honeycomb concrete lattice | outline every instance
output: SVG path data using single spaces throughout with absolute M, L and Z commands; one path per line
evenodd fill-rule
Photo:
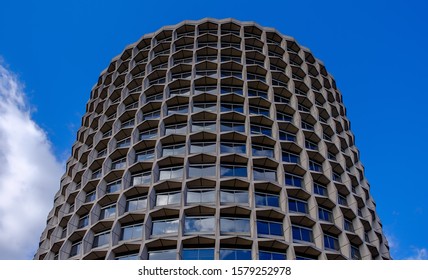
M 253 22 L 242 22 L 232 19 L 208 19 L 186 21 L 144 36 L 136 43 L 126 47 L 101 74 L 93 89 L 63 177 L 34 258 L 43 260 L 64 259 L 362 259 L 390 259 L 389 249 L 362 166 L 340 93 L 333 78 L 319 60 L 293 39 L 271 28 L 264 28 Z

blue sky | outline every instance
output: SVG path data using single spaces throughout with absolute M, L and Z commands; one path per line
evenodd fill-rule
M 334 76 L 342 95 L 366 172 L 385 231 L 390 241 L 392 256 L 397 259 L 428 258 L 428 218 L 428 188 L 425 164 L 428 154 L 424 147 L 428 137 L 427 113 L 428 95 L 425 83 L 428 79 L 428 16 L 428 2 L 422 1 L 265 1 L 257 5 L 247 1 L 122 1 L 77 1 L 4 1 L 0 10 L 0 62 L 16 83 L 25 85 L 21 92 L 26 101 L 24 106 L 14 104 L 33 126 L 44 135 L 43 142 L 56 158 L 52 162 L 61 163 L 68 157 L 91 89 L 100 73 L 118 53 L 145 34 L 153 32 L 165 25 L 173 25 L 186 19 L 217 18 L 232 18 L 254 21 L 263 26 L 276 28 L 281 33 L 295 38 L 300 44 L 309 48 L 315 56 L 324 62 L 328 71 Z M 26 258 L 32 254 L 20 255 L 16 253 L 17 258 Z M 5 233 L 0 224 L 0 240 Z M 59 183 L 53 187 L 52 195 L 59 188 Z M 0 193 L 8 187 L 0 184 Z M 0 155 L 9 151 L 4 148 Z M 38 242 L 39 232 L 34 240 Z

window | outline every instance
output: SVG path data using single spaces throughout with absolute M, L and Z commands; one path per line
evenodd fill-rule
M 182 252 L 182 260 L 214 260 L 214 249 L 212 248 L 196 249 L 190 249 L 184 248 Z
M 275 86 L 286 87 L 287 89 L 288 85 L 287 83 L 283 81 L 278 79 L 272 78 L 272 85 Z
M 289 186 L 293 186 L 301 188 L 303 185 L 303 178 L 296 175 L 291 174 L 287 173 L 285 173 L 285 184 Z
M 258 235 L 271 235 L 282 236 L 283 234 L 283 230 L 282 223 L 270 221 L 261 220 L 257 220 L 257 229 Z
M 85 201 L 85 203 L 88 203 L 94 201 L 96 198 L 96 191 L 92 191 L 92 192 L 86 194 Z
M 159 170 L 159 180 L 166 180 L 171 179 L 182 178 L 183 176 L 183 167 L 170 167 L 168 168 L 163 168 Z
M 205 111 L 216 112 L 217 108 L 216 103 L 194 103 L 193 108 L 193 112 L 198 112 Z
M 185 223 L 184 230 L 185 234 L 204 234 L 209 233 L 214 234 L 215 221 L 215 217 L 186 217 L 185 219 Z
M 286 97 L 275 94 L 274 97 L 274 101 L 278 103 L 283 103 L 288 104 L 290 101 L 290 99 Z
M 189 168 L 189 178 L 194 177 L 214 177 L 216 174 L 216 165 L 200 164 L 198 165 L 190 165 Z
M 254 59 L 247 58 L 246 60 L 246 64 L 249 65 L 255 64 L 264 67 L 264 61 L 262 61 Z M 253 48 L 253 47 L 246 46 L 246 50 L 254 49 Z M 256 49 L 259 50 L 261 52 L 259 48 Z
M 111 167 L 112 170 L 119 169 L 124 169 L 126 165 L 126 159 L 125 157 L 120 159 L 119 159 L 112 162 Z
M 94 236 L 92 247 L 93 248 L 100 247 L 109 244 L 110 240 L 110 231 L 104 231 L 106 232 L 99 233 Z
M 285 113 L 277 112 L 277 120 L 280 121 L 288 122 L 292 122 L 293 118 L 293 116 Z
M 243 95 L 243 89 L 238 87 L 230 87 L 222 86 L 221 89 L 221 94 L 232 94 Z
M 141 174 L 132 175 L 132 184 L 133 186 L 138 185 L 146 185 L 151 183 L 151 172 L 149 171 L 150 172 L 139 173 Z
M 254 180 L 267 181 L 277 181 L 277 175 L 276 170 L 267 169 L 254 167 L 253 170 L 253 178 Z
M 160 110 L 155 110 L 157 111 L 153 111 L 145 113 L 144 113 L 142 117 L 144 119 L 142 120 L 158 119 L 160 116 Z
M 219 259 L 222 260 L 251 260 L 251 250 L 235 249 L 220 249 Z
M 199 77 L 197 76 L 216 76 L 217 72 L 217 70 L 196 70 L 196 75 L 198 79 Z
M 333 222 L 333 215 L 331 211 L 321 207 L 318 207 L 318 213 L 319 219 L 325 221 L 329 222 Z
M 139 136 L 140 141 L 141 140 L 145 140 L 155 138 L 157 135 L 157 128 L 153 129 L 141 132 Z
M 309 170 L 317 172 L 322 172 L 322 165 L 312 160 L 309 160 Z
M 154 149 L 148 149 L 150 150 L 146 150 L 136 153 L 136 162 L 150 161 L 154 159 Z
M 222 120 L 221 125 L 221 132 L 227 132 L 231 131 L 240 132 L 245 132 L 245 128 L 244 123 L 234 122 L 223 122 Z
M 332 140 L 331 136 L 330 136 L 325 133 L 323 133 L 323 139 L 327 140 L 328 141 L 332 141 Z M 331 156 L 331 159 L 336 160 L 336 159 L 335 155 L 329 152 L 329 160 Z
M 250 114 L 263 115 L 269 117 L 269 109 L 267 108 L 263 108 L 252 106 L 250 106 L 249 109 Z
M 99 220 L 106 219 L 113 217 L 116 215 L 116 206 L 115 204 L 111 204 L 111 205 L 106 206 L 102 208 L 101 208 Z
M 185 79 L 191 76 L 191 71 L 186 71 L 188 72 L 173 73 L 171 77 L 173 79 L 171 80 L 178 79 Z M 191 44 L 187 46 L 190 48 L 193 48 L 193 44 Z
M 113 193 L 119 191 L 121 187 L 121 180 L 120 180 L 107 184 L 106 189 L 106 193 Z
M 296 135 L 295 135 L 291 133 L 280 130 L 279 133 L 279 138 L 281 141 L 296 142 Z
M 138 260 L 140 259 L 138 253 L 134 253 L 132 254 L 120 255 L 115 257 L 115 260 Z
M 92 172 L 92 176 L 91 179 L 97 179 L 101 177 L 102 175 L 102 169 L 100 169 L 102 168 L 98 169 Z
M 272 136 L 272 129 L 269 127 L 257 125 L 253 125 L 252 123 L 251 128 L 251 134 L 260 134 L 268 136 Z
M 217 94 L 217 87 L 215 86 L 195 86 L 195 94 L 203 93 L 205 92 L 215 94 Z M 189 88 L 189 92 L 190 94 L 190 90 Z
M 102 157 L 106 155 L 107 153 L 107 149 L 106 148 L 97 152 L 97 157 Z
M 159 94 L 154 94 L 146 97 L 146 102 L 150 102 L 158 100 L 162 100 L 163 98 L 163 93 L 157 93 Z M 144 119 L 144 114 L 143 117 Z
M 240 190 L 241 191 L 235 190 L 221 190 L 220 193 L 220 201 L 222 204 L 226 204 L 233 203 L 231 204 L 240 203 L 244 203 L 248 204 L 249 197 L 248 196 L 248 191 Z
M 290 212 L 301 213 L 309 214 L 308 208 L 308 205 L 306 201 L 289 198 L 288 201 L 288 208 Z
M 305 146 L 307 149 L 314 150 L 318 150 L 318 144 L 308 140 L 305 140 Z
M 175 260 L 176 258 L 176 250 L 174 249 L 170 249 L 172 250 L 153 251 L 149 251 L 148 254 L 148 259 L 151 260 Z
M 127 212 L 138 211 L 136 210 L 146 209 L 147 207 L 147 196 L 140 196 L 138 197 L 128 198 L 126 202 L 126 207 L 125 211 Z
M 129 240 L 138 239 L 142 238 L 143 230 L 143 224 L 141 223 L 136 223 L 138 224 L 134 224 L 122 226 L 120 240 Z
M 81 217 L 78 222 L 78 227 L 77 227 L 78 229 L 83 228 L 89 225 L 89 215 L 84 215 L 86 216 Z
M 133 119 L 126 121 L 121 124 L 121 128 L 126 128 L 133 127 L 135 123 L 135 120 Z
M 293 241 L 297 242 L 301 241 L 308 242 L 313 242 L 313 235 L 312 230 L 313 229 L 304 227 L 293 225 L 292 227 L 292 231 Z
M 221 75 L 222 79 L 224 77 L 236 77 L 242 79 L 242 71 L 225 70 L 221 70 Z
M 266 78 L 265 75 L 251 73 L 247 73 L 247 80 L 258 80 L 264 82 L 266 82 Z
M 178 124 L 165 126 L 165 135 L 176 134 L 186 134 L 187 130 L 187 124 L 185 123 L 181 123 L 183 124 Z
M 183 64 L 192 63 L 192 57 L 187 57 L 189 58 L 175 59 L 174 60 L 174 65 L 180 64 L 185 63 Z
M 241 63 L 241 57 L 239 56 L 235 56 L 221 55 L 221 60 L 222 62 L 231 61 L 235 61 L 239 63 Z
M 177 219 L 173 219 L 169 220 L 161 220 L 153 221 L 152 231 L 152 235 L 154 236 L 159 235 L 172 234 L 176 234 L 178 231 L 179 220 Z
M 78 241 L 80 242 L 76 242 L 72 244 L 70 252 L 69 257 L 72 257 L 77 255 L 80 254 L 82 246 L 82 241 Z
M 119 141 L 117 141 L 116 147 L 119 148 L 129 147 L 131 143 L 131 139 L 130 137 Z
M 189 110 L 188 111 L 189 107 L 187 103 L 186 105 L 180 105 L 168 107 L 168 110 L 167 115 L 178 114 L 187 114 Z
M 345 230 L 350 232 L 354 232 L 353 222 L 352 221 L 345 218 L 344 221 L 344 228 Z
M 187 88 L 182 88 L 171 90 L 169 91 L 170 97 L 180 95 L 186 95 L 190 94 L 190 88 L 186 87 Z
M 243 106 L 242 104 L 230 103 L 221 103 L 221 112 L 229 112 L 233 111 L 236 112 L 243 113 Z
M 259 260 L 286 260 L 287 258 L 286 254 L 284 253 L 273 252 L 267 251 L 259 251 Z
M 338 197 L 338 204 L 341 205 L 345 206 L 349 205 L 347 203 L 347 198 L 344 196 L 339 194 Z
M 340 247 L 339 246 L 338 238 L 336 237 L 325 234 L 324 235 L 324 245 L 325 249 L 336 250 L 334 251 L 339 251 Z
M 156 196 L 156 206 L 168 205 L 173 204 L 179 204 L 181 200 L 181 192 L 179 191 L 172 191 L 174 192 L 169 192 L 157 193 Z
M 191 145 L 190 149 L 190 153 L 215 153 L 216 149 L 216 143 L 214 142 L 192 142 Z
M 195 122 L 193 123 L 192 124 L 192 132 L 206 131 L 215 132 L 216 130 L 216 122 Z
M 112 130 L 111 129 L 103 133 L 102 138 L 110 137 L 112 134 Z
M 340 182 L 342 182 L 341 178 L 341 174 L 335 173 L 337 172 L 332 172 L 332 177 L 333 181 Z
M 234 43 L 226 42 L 222 42 L 221 45 L 222 48 L 230 47 L 234 47 L 235 48 L 240 49 L 240 43 Z
M 362 259 L 361 256 L 358 246 L 352 245 L 351 246 L 351 259 L 354 260 L 360 260 Z
M 326 196 L 328 195 L 327 190 L 327 188 L 326 187 L 316 183 L 314 183 L 314 194 L 316 194 L 322 196 Z
M 247 168 L 246 166 L 238 165 L 233 165 L 221 164 L 220 169 L 220 170 L 221 177 L 247 177 Z
M 282 161 L 284 162 L 300 164 L 300 159 L 298 154 L 294 154 L 289 152 L 283 151 L 282 154 Z
M 253 156 L 257 156 L 268 157 L 273 158 L 274 156 L 274 151 L 273 147 L 269 147 L 263 146 L 252 145 L 252 152 Z
M 183 144 L 176 144 L 178 145 L 174 145 L 164 146 L 162 149 L 162 157 L 180 155 L 184 155 L 185 153 L 185 145 Z
M 268 95 L 267 92 L 259 90 L 252 89 L 248 89 L 248 96 L 251 97 L 261 97 L 267 99 L 268 99 Z
M 255 193 L 255 202 L 257 207 L 262 206 L 266 206 L 279 207 L 279 195 L 264 193 Z
M 215 201 L 215 191 L 213 190 L 196 190 L 192 189 L 187 191 L 187 202 L 188 204 L 209 203 L 214 203 Z
M 226 142 L 222 142 L 221 141 L 220 146 L 221 153 L 230 153 L 245 154 L 246 152 L 246 145 L 245 143 L 241 143 L 231 142 L 230 143 Z
M 244 235 L 250 235 L 250 223 L 249 219 L 239 218 L 227 218 L 224 217 L 220 218 L 220 233 L 223 234 L 228 234 L 232 233 L 234 234 L 238 233 Z
M 138 100 L 136 101 L 135 101 L 126 105 L 125 110 L 129 110 L 133 109 L 138 108 L 139 104 Z M 143 70 L 142 73 L 140 71 L 140 75 L 141 73 L 143 77 L 145 73 L 144 72 Z M 136 77 L 135 75 L 134 77 Z

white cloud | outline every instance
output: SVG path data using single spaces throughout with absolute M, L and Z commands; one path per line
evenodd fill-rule
M 425 248 L 415 248 L 413 249 L 414 253 L 415 254 L 408 258 L 410 260 L 428 260 L 428 250 Z
M 0 259 L 31 259 L 37 249 L 40 236 L 46 224 L 46 217 L 53 205 L 53 197 L 59 186 L 60 178 L 63 172 L 62 165 L 56 158 L 52 151 L 50 143 L 45 132 L 31 118 L 30 109 L 26 101 L 23 85 L 19 81 L 15 75 L 3 66 L 0 59 L 0 202 Z

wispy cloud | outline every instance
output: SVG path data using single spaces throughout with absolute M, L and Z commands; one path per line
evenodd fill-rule
M 45 132 L 31 119 L 30 107 L 26 100 L 23 86 L 14 73 L 8 70 L 0 58 L 0 201 L 0 259 L 31 259 L 38 245 L 40 235 L 46 223 L 46 217 L 53 204 L 53 197 L 59 185 L 60 177 L 63 173 L 62 166 L 53 153 L 50 143 Z
M 407 259 L 412 260 L 428 260 L 428 252 L 427 248 L 414 248 L 413 250 L 414 254 L 410 257 Z

